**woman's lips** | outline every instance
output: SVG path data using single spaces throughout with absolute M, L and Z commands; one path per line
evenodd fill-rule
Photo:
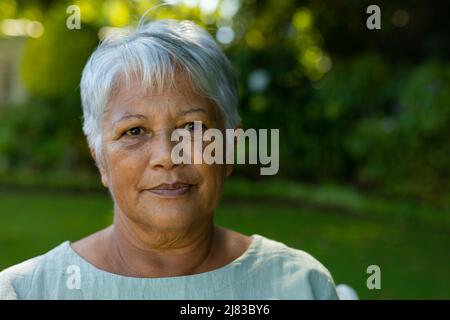
M 176 182 L 177 183 L 169 184 L 161 184 L 153 188 L 146 190 L 148 191 L 159 196 L 168 197 L 176 197 L 181 196 L 187 193 L 192 189 L 193 185 L 184 183 Z

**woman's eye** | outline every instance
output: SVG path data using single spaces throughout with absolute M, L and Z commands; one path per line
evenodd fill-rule
M 195 124 L 194 122 L 190 122 L 186 124 L 184 128 L 190 131 L 194 131 L 195 129 Z M 202 125 L 202 130 L 208 129 L 207 128 L 203 123 Z
M 194 122 L 189 122 L 191 123 L 187 123 L 185 126 L 185 129 L 192 131 L 194 131 L 195 127 L 195 126 Z
M 129 136 L 136 136 L 142 134 L 144 132 L 143 128 L 139 127 L 136 127 L 132 128 L 126 131 L 125 134 Z

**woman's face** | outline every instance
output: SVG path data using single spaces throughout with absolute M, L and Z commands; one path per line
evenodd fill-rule
M 220 115 L 213 103 L 194 92 L 187 77 L 180 72 L 176 78 L 176 86 L 171 88 L 168 84 L 161 93 L 140 91 L 138 81 L 132 82 L 131 87 L 120 86 L 114 93 L 104 115 L 102 127 L 102 159 L 99 163 L 103 184 L 110 189 L 119 213 L 125 215 L 137 224 L 163 230 L 186 228 L 202 219 L 209 219 L 220 198 L 225 177 L 231 173 L 231 166 L 222 164 L 174 164 L 171 159 L 172 148 L 177 142 L 171 142 L 171 133 L 178 128 L 192 129 L 194 121 L 201 121 L 208 128 L 224 129 Z

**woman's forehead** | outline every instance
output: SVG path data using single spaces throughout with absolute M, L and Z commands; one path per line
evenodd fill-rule
M 118 82 L 107 108 L 110 115 L 113 121 L 119 118 L 133 113 L 161 115 L 170 111 L 171 115 L 182 116 L 194 109 L 199 109 L 207 116 L 216 119 L 218 115 L 216 106 L 207 98 L 198 93 L 197 89 L 192 85 L 192 81 L 185 74 L 181 73 L 175 76 L 173 83 L 168 79 L 164 82 L 162 87 L 142 88 L 142 82 L 136 77 L 132 78 L 128 83 L 122 80 Z

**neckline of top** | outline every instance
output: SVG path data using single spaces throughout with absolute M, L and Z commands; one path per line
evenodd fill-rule
M 133 281 L 166 281 L 189 280 L 194 280 L 221 274 L 226 273 L 230 269 L 239 264 L 242 264 L 252 253 L 256 251 L 260 243 L 263 239 L 262 235 L 256 234 L 251 235 L 252 240 L 248 248 L 237 258 L 225 265 L 216 269 L 195 274 L 170 277 L 158 277 L 154 278 L 138 277 L 127 276 L 114 273 L 101 269 L 97 267 L 78 254 L 71 246 L 71 241 L 65 241 L 62 245 L 69 253 L 74 258 L 79 261 L 80 265 L 84 265 L 87 269 L 91 270 L 95 273 L 114 278 Z

